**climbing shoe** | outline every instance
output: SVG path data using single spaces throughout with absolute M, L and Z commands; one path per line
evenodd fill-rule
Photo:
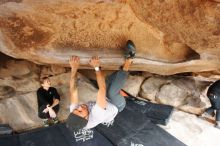
M 125 51 L 125 57 L 126 59 L 131 58 L 133 59 L 135 57 L 136 53 L 136 49 L 134 43 L 130 40 L 128 40 L 126 44 Z
M 59 123 L 59 121 L 57 117 L 56 117 L 52 119 L 52 123 L 55 124 Z
M 48 127 L 49 125 L 49 121 L 50 120 L 46 119 L 44 120 L 43 121 L 44 127 Z

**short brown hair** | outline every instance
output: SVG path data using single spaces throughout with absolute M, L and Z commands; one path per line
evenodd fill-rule
M 47 80 L 48 79 L 49 81 L 49 77 L 42 77 L 44 78 L 40 78 L 40 84 L 43 84 L 45 80 Z

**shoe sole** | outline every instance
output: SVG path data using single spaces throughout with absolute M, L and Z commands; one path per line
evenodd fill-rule
M 136 50 L 135 46 L 131 45 L 132 44 L 127 44 L 125 50 L 126 48 L 125 54 L 124 55 L 126 59 L 130 59 L 129 58 L 133 59 L 136 55 Z M 131 50 L 131 48 L 132 48 L 132 49 Z
M 52 123 L 56 124 L 60 122 L 59 121 L 55 121 Z

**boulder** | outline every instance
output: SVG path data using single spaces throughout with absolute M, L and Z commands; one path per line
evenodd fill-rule
M 6 60 L 1 62 L 0 71 L 0 86 L 7 86 L 19 92 L 26 92 L 35 91 L 39 86 L 40 85 L 39 80 L 39 76 L 40 68 L 36 65 L 35 64 L 28 61 L 11 59 L 12 60 Z
M 219 48 L 220 36 L 219 18 L 220 14 L 219 9 L 219 2 L 212 0 L 203 1 L 199 0 L 193 1 L 188 1 L 140 0 L 136 1 L 132 0 L 110 0 L 96 1 L 86 0 L 82 1 L 62 0 L 44 0 L 44 3 L 40 0 L 7 0 L 0 3 L 0 52 L 19 59 L 25 59 L 39 64 L 50 65 L 69 66 L 68 60 L 71 55 L 78 55 L 81 59 L 81 69 L 85 68 L 90 69 L 88 62 L 91 56 L 98 55 L 102 58 L 102 65 L 103 70 L 116 70 L 124 63 L 124 51 L 125 45 L 128 40 L 132 40 L 136 46 L 137 54 L 133 64 L 131 70 L 145 71 L 163 75 L 170 75 L 178 73 L 187 72 L 215 71 L 220 70 L 219 58 L 220 54 Z
M 183 104 L 185 104 L 185 100 L 188 96 L 188 92 L 172 83 L 170 83 L 168 84 L 162 85 L 162 86 L 159 91 L 159 92 L 156 96 L 156 101 L 160 103 L 171 105 L 175 107 L 177 107 Z
M 159 77 L 152 76 L 154 77 L 151 77 L 145 80 L 141 87 L 141 89 L 140 94 L 142 98 L 147 99 L 151 101 L 155 101 L 155 98 L 157 94 L 158 93 L 161 86 L 167 82 L 167 80 L 165 78 L 161 77 L 157 76 Z
M 199 115 L 208 107 L 210 107 L 210 102 L 207 97 L 206 95 L 206 91 L 210 83 L 211 82 L 203 81 L 196 81 L 194 78 L 190 77 L 173 76 L 167 77 L 161 77 L 157 76 L 159 77 L 151 77 L 145 80 L 145 81 L 141 87 L 141 89 L 140 96 L 145 99 L 147 99 L 153 102 L 157 102 L 157 103 L 170 105 L 175 107 L 186 112 L 195 114 Z
M 135 97 L 137 97 L 140 89 L 141 85 L 143 82 L 145 78 L 142 76 L 134 75 L 136 76 L 129 75 L 125 84 L 123 87 L 123 91 L 124 90 L 130 94 Z
M 38 127 L 43 125 L 43 121 L 38 118 L 37 103 L 36 92 L 33 92 L 21 94 L 16 94 L 11 98 L 0 100 L 0 112 L 1 114 L 0 119 L 0 123 L 3 123 L 8 124 L 16 131 L 26 130 Z
M 31 76 L 33 73 L 34 72 L 39 72 L 39 69 L 36 64 L 32 63 L 28 61 L 12 59 L 7 60 L 6 58 L 6 60 L 2 60 L 1 63 L 0 69 L 1 68 L 0 72 L 0 76 L 1 80 L 3 78 L 13 78 L 17 79 Z
M 15 92 L 14 88 L 13 88 L 9 86 L 0 86 L 0 100 L 6 98 L 12 97 L 15 93 Z
M 66 69 L 63 67 L 55 65 L 50 65 L 52 66 L 42 66 L 41 69 L 40 78 L 52 76 L 58 75 L 66 72 Z

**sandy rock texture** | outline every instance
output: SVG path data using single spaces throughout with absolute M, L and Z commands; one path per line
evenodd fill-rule
M 220 5 L 218 0 L 191 0 L 187 1 L 169 0 L 85 0 L 45 0 L 42 4 L 42 0 L 7 0 L 0 3 L 0 51 L 7 55 L 32 61 L 39 64 L 53 64 L 67 66 L 69 57 L 73 54 L 81 57 L 81 68 L 89 68 L 88 63 L 89 58 L 93 55 L 99 55 L 102 59 L 103 69 L 113 70 L 117 69 L 123 62 L 123 54 L 126 41 L 130 39 L 134 42 L 137 48 L 137 56 L 131 70 L 141 70 L 164 75 L 187 72 L 215 71 L 220 69 L 219 64 L 219 59 L 220 53 L 219 49 L 220 35 Z
M 171 76 L 166 77 L 164 76 L 154 76 L 146 79 L 141 86 L 141 90 L 139 93 L 141 98 L 147 99 L 153 102 L 170 105 L 175 107 L 176 108 L 186 112 L 199 115 L 208 107 L 210 107 L 210 102 L 206 96 L 206 92 L 209 86 L 212 82 L 206 81 L 199 81 L 191 77 Z

